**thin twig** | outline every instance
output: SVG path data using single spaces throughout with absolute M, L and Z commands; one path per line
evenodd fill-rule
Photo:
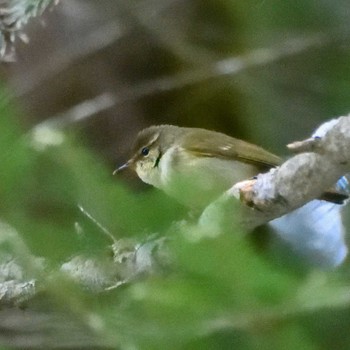
M 123 30 L 116 21 L 113 21 L 89 33 L 84 37 L 79 37 L 78 42 L 76 40 L 64 48 L 60 47 L 58 51 L 52 54 L 49 59 L 45 58 L 45 63 L 41 62 L 24 75 L 12 80 L 12 85 L 15 86 L 15 97 L 22 97 L 34 90 L 38 86 L 45 81 L 53 78 L 73 64 L 84 57 L 89 56 L 109 46 L 123 36 L 124 32 Z
M 51 54 L 49 58 L 45 57 L 45 63 L 40 62 L 32 69 L 23 76 L 23 74 L 16 80 L 11 83 L 16 87 L 15 91 L 16 97 L 22 97 L 32 91 L 43 82 L 53 78 L 78 61 L 85 57 L 93 55 L 115 43 L 129 34 L 134 29 L 136 24 L 131 26 L 129 22 L 127 26 L 122 24 L 122 21 L 113 20 L 93 30 L 85 36 L 80 36 L 79 39 L 69 44 L 65 47 L 61 47 L 55 52 Z M 155 17 L 160 16 L 163 11 L 170 6 L 173 2 L 171 1 L 151 13 L 144 21 L 151 23 L 155 23 Z M 120 7 L 125 4 L 119 4 Z
M 79 204 L 78 203 L 78 207 L 82 213 L 94 223 L 103 233 L 111 239 L 113 243 L 116 243 L 117 241 L 116 239 L 111 232 L 96 219 L 84 208 Z
M 84 121 L 94 116 L 103 111 L 113 107 L 117 103 L 117 99 L 110 93 L 107 92 L 90 99 L 82 102 L 76 105 L 64 112 L 60 113 L 41 122 L 34 126 L 33 130 L 38 130 L 42 127 L 49 128 L 63 128 L 70 125 L 84 120 Z
M 321 35 L 315 35 L 307 38 L 288 40 L 278 47 L 265 49 L 267 48 L 253 50 L 245 55 L 233 57 L 218 61 L 208 66 L 179 73 L 171 76 L 167 76 L 152 80 L 148 80 L 123 91 L 117 96 L 113 96 L 111 92 L 106 92 L 89 100 L 87 100 L 57 115 L 48 118 L 43 123 L 56 124 L 56 126 L 65 126 L 92 117 L 100 112 L 129 101 L 135 101 L 144 97 L 179 89 L 212 79 L 216 79 L 225 76 L 230 76 L 238 74 L 255 67 L 266 65 L 291 55 L 296 55 L 306 50 L 323 45 L 327 39 Z M 62 123 L 58 120 L 63 119 Z

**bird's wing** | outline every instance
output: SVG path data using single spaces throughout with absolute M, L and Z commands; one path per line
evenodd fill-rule
M 186 150 L 199 156 L 208 157 L 215 157 L 225 159 L 240 160 L 244 162 L 253 164 L 262 169 L 268 169 L 276 166 L 281 163 L 281 159 L 277 156 L 256 145 L 228 136 L 224 134 L 203 129 L 195 129 L 194 131 L 190 130 L 184 137 L 182 145 Z

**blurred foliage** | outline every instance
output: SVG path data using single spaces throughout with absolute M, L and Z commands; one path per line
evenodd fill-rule
M 258 249 L 240 232 L 225 232 L 214 238 L 196 239 L 195 228 L 174 229 L 173 222 L 188 217 L 184 209 L 156 190 L 141 191 L 137 186 L 127 186 L 122 178 L 112 177 L 112 162 L 125 160 L 134 134 L 145 125 L 165 123 L 211 128 L 249 140 L 282 154 L 286 143 L 306 136 L 322 120 L 349 112 L 350 95 L 349 72 L 349 34 L 350 6 L 348 1 L 289 1 L 261 0 L 237 1 L 74 1 L 60 1 L 54 12 L 46 14 L 46 27 L 34 24 L 28 28 L 30 44 L 18 47 L 19 60 L 11 66 L 2 67 L 1 75 L 7 88 L 1 87 L 0 145 L 1 149 L 0 196 L 1 220 L 18 231 L 14 251 L 33 276 L 37 271 L 29 263 L 32 255 L 43 257 L 52 272 L 77 253 L 108 259 L 112 242 L 78 210 L 80 204 L 118 238 L 131 237 L 141 240 L 155 233 L 170 236 L 170 249 L 175 258 L 173 269 L 164 275 L 152 275 L 97 295 L 87 291 L 53 272 L 47 276 L 37 275 L 41 292 L 26 309 L 50 310 L 64 315 L 61 324 L 72 318 L 86 326 L 85 334 L 95 333 L 107 348 L 142 349 L 349 349 L 350 290 L 348 261 L 336 271 L 317 271 L 301 264 L 295 256 L 276 251 L 276 245 L 269 249 Z M 105 92 L 115 97 L 114 105 L 93 111 L 84 118 L 66 118 L 70 109 Z M 226 59 L 240 59 L 241 69 L 231 74 L 217 70 L 218 63 Z M 316 43 L 294 53 L 289 40 L 295 38 L 305 43 L 316 35 Z M 39 123 L 45 119 L 62 121 L 61 128 L 53 129 Z M 247 64 L 249 56 L 256 63 L 262 52 L 270 59 L 261 64 Z M 75 336 L 67 328 L 53 338 Z M 110 30 L 116 26 L 119 34 L 110 40 Z M 109 20 L 114 26 L 104 27 Z M 84 233 L 77 232 L 77 223 Z
M 256 250 L 249 240 L 238 232 L 225 232 L 214 238 L 199 238 L 195 227 L 186 227 L 182 230 L 167 229 L 176 217 L 174 204 L 154 191 L 136 194 L 125 188 L 118 179 L 113 178 L 99 158 L 79 145 L 79 137 L 56 130 L 43 130 L 24 134 L 14 122 L 14 112 L 5 101 L 1 108 L 2 151 L 1 156 L 2 169 L 1 176 L 2 219 L 18 231 L 32 253 L 45 258 L 48 265 L 57 266 L 76 253 L 105 257 L 111 242 L 98 230 L 91 228 L 77 209 L 77 204 L 84 206 L 118 238 L 134 235 L 141 239 L 153 232 L 164 233 L 171 237 L 170 248 L 175 257 L 175 266 L 167 274 L 149 276 L 119 288 L 97 295 L 83 290 L 54 273 L 40 281 L 55 310 L 83 323 L 109 346 L 125 349 L 232 349 L 328 349 L 336 344 L 338 349 L 347 349 L 350 343 L 348 331 L 350 296 L 347 269 L 331 272 L 316 271 L 304 266 L 297 270 L 273 258 L 273 254 Z M 76 221 L 85 229 L 82 237 L 73 228 Z M 45 307 L 46 303 L 41 295 L 37 302 Z M 50 134 L 51 138 L 42 138 L 45 132 Z

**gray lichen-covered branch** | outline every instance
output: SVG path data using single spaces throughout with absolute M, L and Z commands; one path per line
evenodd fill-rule
M 218 208 L 222 208 L 232 203 L 232 198 L 238 198 L 243 203 L 238 220 L 245 229 L 250 230 L 292 211 L 317 198 L 322 198 L 322 193 L 333 186 L 340 177 L 350 172 L 350 116 L 345 116 L 330 121 L 321 125 L 309 139 L 288 145 L 289 149 L 297 154 L 283 163 L 280 167 L 271 170 L 267 173 L 258 175 L 256 179 L 247 180 L 236 184 L 216 202 L 212 203 L 204 212 L 200 220 L 204 226 L 211 221 L 215 222 L 218 215 Z

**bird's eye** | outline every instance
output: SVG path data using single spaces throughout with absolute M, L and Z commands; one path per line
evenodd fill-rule
M 147 156 L 149 153 L 149 148 L 148 147 L 144 147 L 143 149 L 142 147 L 141 153 L 143 156 Z

